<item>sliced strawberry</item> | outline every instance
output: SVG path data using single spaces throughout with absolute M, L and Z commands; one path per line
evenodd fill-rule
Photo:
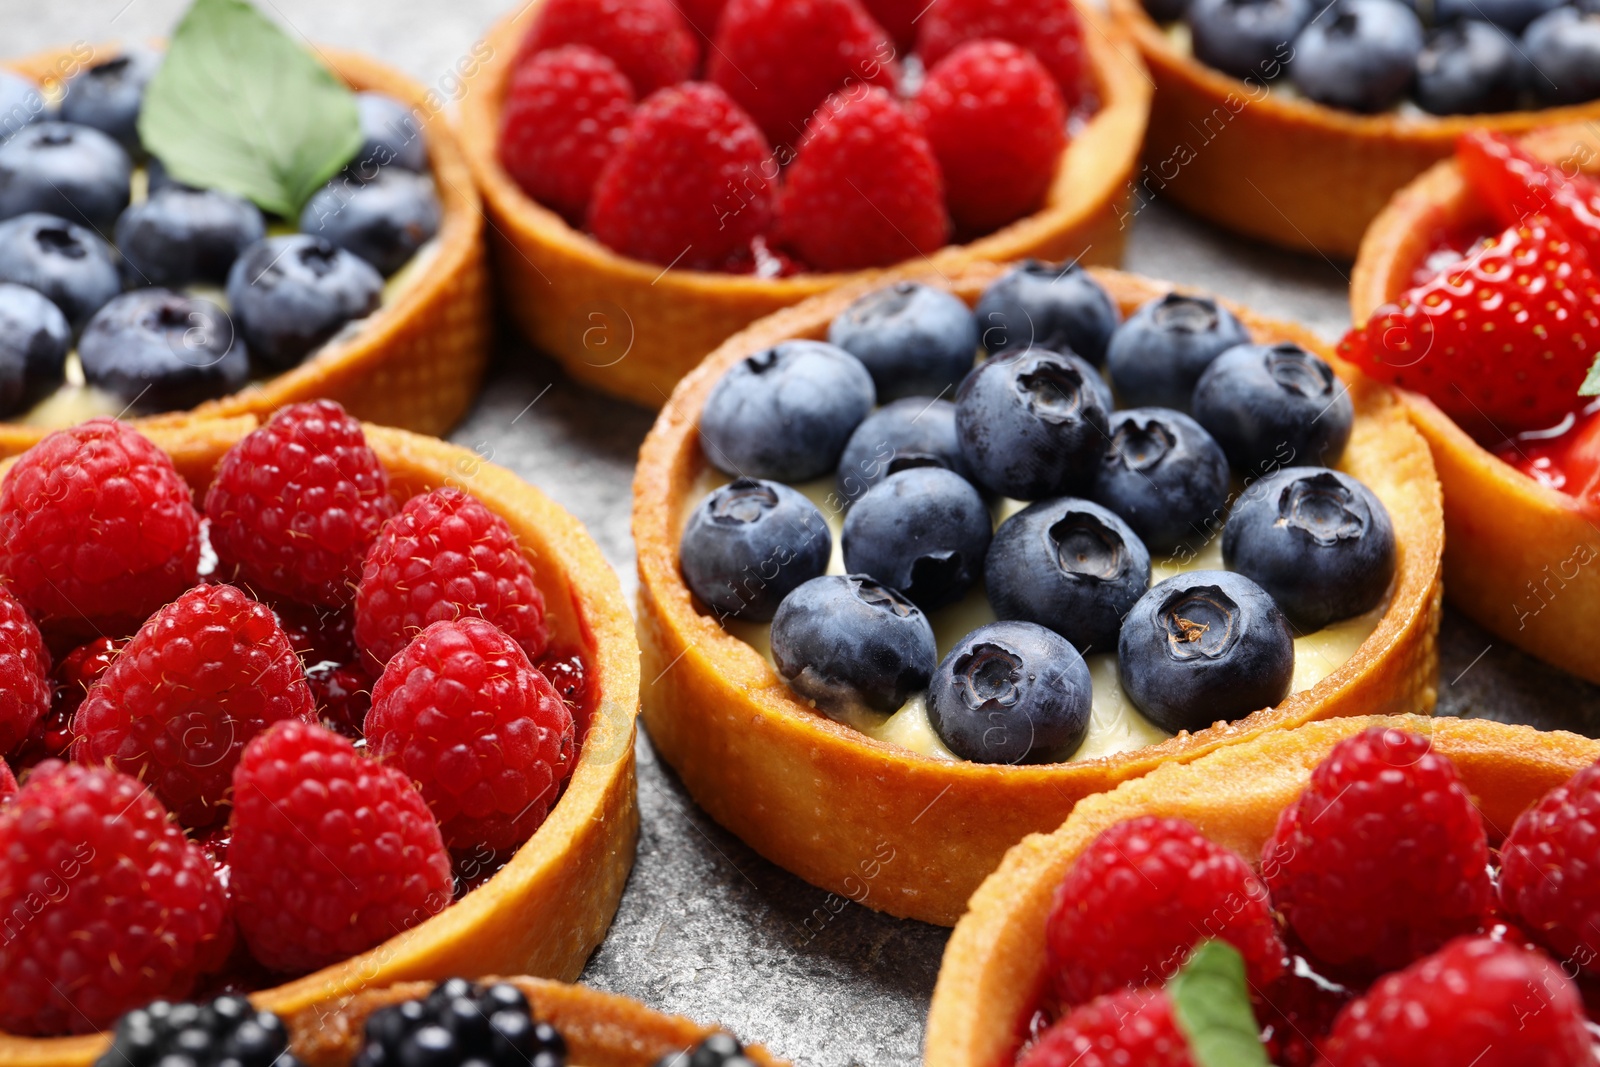
M 1457 160 L 1474 191 L 1486 202 L 1501 226 L 1512 226 L 1533 215 L 1543 215 L 1575 242 L 1583 245 L 1592 258 L 1600 257 L 1600 184 L 1569 165 L 1540 160 L 1506 134 L 1477 129 L 1462 136 L 1457 145 Z

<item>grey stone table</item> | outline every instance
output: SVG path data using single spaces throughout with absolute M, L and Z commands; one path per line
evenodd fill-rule
M 641 736 L 639 755 L 643 827 L 637 863 L 611 933 L 589 964 L 583 980 L 597 987 L 631 995 L 657 1008 L 722 1022 L 798 1063 L 818 1067 L 912 1064 L 919 1055 L 924 1016 L 947 931 L 850 906 L 809 937 L 800 926 L 823 904 L 825 894 L 761 859 L 703 815 Z M 649 413 L 585 392 L 502 328 L 495 369 L 477 406 L 453 435 L 546 491 L 587 524 L 632 596 L 635 585 L 628 498 L 636 450 L 652 419 Z M 1345 317 L 1345 265 L 1262 250 L 1154 203 L 1139 214 L 1129 239 L 1128 269 L 1206 287 L 1274 316 L 1302 321 L 1329 339 L 1341 332 Z M 474 42 L 515 0 L 256 0 L 261 8 L 307 39 L 372 52 L 451 98 Z M 1534 662 L 1448 610 L 1441 639 L 1440 711 L 1573 729 L 1600 737 L 1600 690 Z M 98 42 L 163 34 L 187 4 L 181 0 L 0 0 L 0 53 L 17 55 L 77 41 Z

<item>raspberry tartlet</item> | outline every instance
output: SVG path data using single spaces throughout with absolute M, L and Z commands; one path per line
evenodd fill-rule
M 4 668 L 14 682 L 41 675 L 54 696 L 38 703 L 23 686 L 3 712 L 26 736 L 5 754 L 21 785 L 0 798 L 0 890 L 8 914 L 29 915 L 7 940 L 0 1057 L 22 1064 L 86 1064 L 101 1053 L 104 1037 L 83 1036 L 156 999 L 249 992 L 258 1007 L 282 1014 L 397 980 L 494 970 L 574 979 L 609 926 L 633 861 L 638 825 L 632 752 L 638 683 L 637 642 L 613 572 L 578 522 L 509 472 L 438 440 L 357 422 L 329 400 L 286 407 L 263 427 L 247 416 L 143 432 L 106 419 L 57 433 L 0 467 L 7 533 Z M 113 953 L 63 974 L 54 932 L 98 930 L 94 953 Z M 42 879 L 85 891 L 38 900 L 27 895 Z M 74 909 L 56 925 L 37 921 L 40 908 Z M 126 931 L 99 915 L 111 900 Z
M 864 282 L 777 314 L 733 337 L 678 387 L 643 446 L 635 486 L 634 533 L 640 558 L 639 625 L 647 678 L 643 711 L 654 742 L 704 808 L 767 857 L 829 891 L 896 915 L 949 924 L 1010 843 L 1058 824 L 1078 801 L 1173 760 L 1182 762 L 1265 731 L 1332 716 L 1432 709 L 1439 605 L 1440 503 L 1425 448 L 1388 392 L 1363 384 L 1304 331 L 1130 275 L 1027 264 Z M 1021 390 L 1059 423 L 1088 410 L 1106 420 L 1111 388 L 1077 352 L 1094 345 L 1036 301 L 1040 293 L 1092 310 L 1102 327 L 1130 315 L 1111 343 L 1112 380 L 1126 364 L 1117 340 L 1151 316 L 1223 315 L 1242 341 L 1211 364 L 1210 381 L 1226 381 L 1227 364 L 1265 360 L 1315 395 L 1301 371 L 1326 374 L 1329 392 L 1298 423 L 1348 397 L 1348 440 L 1333 472 L 1265 458 L 1260 482 L 1295 500 L 1328 499 L 1352 538 L 1381 512 L 1392 521 L 1393 570 L 1345 583 L 1368 586 L 1367 599 L 1320 620 L 1297 609 L 1285 585 L 1249 565 L 1248 522 L 1226 520 L 1230 464 L 1195 418 L 1215 426 L 1234 457 L 1241 447 L 1199 404 L 1195 414 L 1115 411 L 1116 428 L 1082 436 L 1092 451 L 1113 438 L 1155 486 L 1220 481 L 1191 542 L 1169 540 L 1137 516 L 1138 477 L 1106 492 L 1000 484 L 987 500 L 964 479 L 993 487 L 1033 445 L 983 413 L 990 380 L 1017 372 Z M 950 329 L 907 333 L 918 361 L 891 371 L 847 328 L 878 307 L 919 307 Z M 1039 345 L 977 364 L 973 303 L 990 351 L 1001 350 L 995 323 L 1027 311 Z M 831 427 L 800 412 L 812 398 L 861 397 L 848 425 Z M 1198 374 L 1193 365 L 1121 379 L 1121 394 Z M 943 373 L 962 380 L 955 404 L 937 398 L 936 351 L 953 336 Z M 816 479 L 815 448 L 831 434 L 843 481 Z M 766 452 L 731 464 L 757 476 L 728 481 L 729 457 L 754 439 Z M 767 372 L 793 408 L 769 409 L 756 386 Z M 948 530 L 953 543 L 896 554 L 967 513 Z M 1164 443 L 1183 477 L 1173 481 L 1151 467 Z M 1177 666 L 1153 655 L 1169 622 Z M 879 429 L 901 467 L 873 448 Z M 1071 441 L 1044 445 L 1044 457 L 1063 454 Z M 960 446 L 939 444 L 940 419 Z M 1013 497 L 1041 500 L 1022 511 Z
M 521 8 L 489 34 L 485 58 L 462 100 L 462 140 L 493 220 L 501 289 L 522 332 L 588 385 L 650 407 L 660 407 L 678 379 L 730 334 L 762 316 L 900 261 L 925 260 L 949 270 L 966 261 L 1039 256 L 1111 264 L 1121 257 L 1131 176 L 1149 107 L 1150 84 L 1130 43 L 1093 5 L 1049 0 L 941 0 L 919 25 L 891 17 L 893 5 L 842 0 L 794 6 L 754 0 L 708 6 L 704 25 L 690 27 L 673 4 L 636 0 L 595 6 L 543 0 Z
M 1257 1047 L 1249 1061 L 1284 1065 L 1454 1062 L 1584 1064 L 1592 1054 L 1582 992 L 1591 980 L 1593 951 L 1561 940 L 1572 909 L 1593 906 L 1582 844 L 1595 803 L 1596 741 L 1488 721 L 1402 717 L 1327 721 L 1269 734 L 1184 765 L 1172 765 L 1083 803 L 1057 831 L 1023 840 L 974 895 L 946 950 L 929 1016 L 925 1062 L 931 1066 L 1067 1063 L 1101 1035 L 1085 1063 L 1115 1063 L 1120 1036 L 1093 1030 L 1094 1013 L 1115 998 L 1150 1031 L 1161 1025 L 1185 1064 L 1198 1008 L 1227 998 L 1178 988 L 1192 946 L 1209 937 L 1229 946 L 1235 965 L 1233 1009 L 1243 1011 L 1242 1040 Z M 1183 876 L 1182 858 L 1196 852 L 1209 856 L 1184 892 L 1164 900 L 1171 924 L 1154 928 L 1134 898 L 1107 891 L 1141 872 L 1156 880 Z
M 1397 190 L 1450 152 L 1456 138 L 1470 129 L 1485 128 L 1513 134 L 1600 117 L 1600 99 L 1520 110 L 1434 115 L 1409 102 L 1372 113 L 1320 103 L 1284 84 L 1300 52 L 1287 41 L 1263 64 L 1246 63 L 1253 75 L 1243 79 L 1198 61 L 1189 27 L 1180 21 L 1186 5 L 1140 0 L 1111 0 L 1114 19 L 1135 40 L 1154 81 L 1155 99 L 1137 185 L 1144 196 L 1166 195 L 1193 212 L 1234 231 L 1290 249 L 1311 250 L 1348 261 L 1356 255 L 1364 230 Z M 1323 6 L 1286 1 L 1263 4 L 1225 2 L 1204 4 L 1209 13 L 1237 11 L 1233 28 L 1215 30 L 1218 50 L 1247 49 L 1250 36 L 1271 33 L 1275 17 L 1299 9 L 1299 22 L 1327 27 L 1342 8 L 1311 18 Z M 1496 17 L 1481 12 L 1520 10 L 1516 4 L 1454 7 L 1474 21 Z M 1341 89 L 1359 81 L 1353 69 L 1330 80 Z M 1507 60 L 1526 62 L 1520 42 L 1511 41 Z M 1451 4 L 1425 10 L 1447 23 Z M 1490 39 L 1500 43 L 1517 30 L 1491 30 Z M 1379 43 L 1368 43 L 1367 53 L 1382 51 Z
M 0 165 L 16 189 L 64 166 L 82 177 L 82 186 L 61 186 L 57 204 L 42 189 L 1 204 L 6 346 L 33 338 L 26 374 L 6 373 L 0 452 L 14 455 L 54 429 L 97 415 L 125 415 L 154 426 L 177 427 L 194 418 L 264 416 L 286 404 L 321 397 L 337 399 L 362 418 L 436 435 L 458 422 L 479 387 L 488 352 L 488 282 L 480 201 L 454 132 L 423 85 L 361 54 L 318 48 L 312 60 L 349 120 L 349 163 L 282 200 L 274 187 L 238 194 L 210 175 L 179 181 L 157 157 L 171 144 L 138 128 L 146 85 L 159 86 L 166 45 L 79 46 L 6 63 L 6 78 L 19 77 L 27 95 L 11 120 L 26 118 Z M 230 17 L 253 25 L 232 44 L 242 48 L 259 46 L 254 10 Z M 44 290 L 65 316 L 32 307 L 33 288 Z M 56 163 L 28 161 L 28 149 L 79 156 Z M 209 117 L 198 107 L 175 124 L 205 130 Z M 76 256 L 79 270 L 52 270 L 51 256 Z M 206 95 L 191 78 L 178 92 Z M 315 113 L 329 104 L 320 99 L 303 107 Z
M 1411 366 L 1371 364 L 1369 374 L 1401 377 L 1400 396 L 1413 421 L 1430 445 L 1445 493 L 1447 544 L 1444 563 L 1450 600 L 1495 634 L 1538 657 L 1594 682 L 1600 678 L 1590 647 L 1600 628 L 1600 584 L 1592 564 L 1600 555 L 1587 444 L 1594 421 L 1592 398 L 1578 395 L 1577 385 L 1594 358 L 1600 326 L 1578 306 L 1565 318 L 1562 332 L 1584 347 L 1563 353 L 1565 370 L 1537 357 L 1539 340 L 1514 324 L 1501 332 L 1512 353 L 1502 358 L 1500 376 L 1536 369 L 1523 392 L 1495 387 L 1512 399 L 1526 394 L 1527 418 L 1518 410 L 1502 411 L 1479 396 L 1468 407 L 1447 383 L 1453 376 L 1448 360 L 1429 376 L 1417 374 L 1436 359 L 1426 356 Z M 1369 230 L 1352 276 L 1351 309 L 1358 328 L 1460 262 L 1495 253 L 1482 242 L 1500 232 L 1505 221 L 1455 159 L 1441 162 L 1398 193 Z M 1588 125 L 1543 130 L 1519 141 L 1524 152 L 1570 176 L 1600 178 L 1600 136 Z M 1479 174 L 1505 175 L 1493 160 L 1512 159 L 1512 143 L 1480 138 L 1474 142 Z M 1575 279 L 1565 290 L 1594 304 L 1595 284 Z M 1552 258 L 1568 270 L 1578 251 Z M 1583 242 L 1570 234 L 1562 243 L 1570 248 Z

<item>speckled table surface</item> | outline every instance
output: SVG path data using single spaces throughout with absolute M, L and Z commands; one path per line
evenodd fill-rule
M 825 894 L 766 862 L 703 815 L 641 735 L 639 757 L 643 827 L 637 863 L 610 935 L 589 963 L 583 979 L 594 986 L 630 995 L 662 1010 L 718 1021 L 807 1067 L 910 1064 L 919 1059 L 924 1015 L 947 934 L 940 928 L 889 918 L 851 904 L 811 937 L 800 926 L 824 902 Z M 632 596 L 635 583 L 628 510 L 634 459 L 652 414 L 583 391 L 502 328 L 496 367 L 477 406 L 453 435 L 546 491 L 586 523 Z M 1130 236 L 1126 265 L 1131 270 L 1211 289 L 1276 317 L 1298 320 L 1332 339 L 1345 323 L 1346 265 L 1263 250 L 1154 203 L 1139 214 Z M 372 52 L 450 97 L 463 59 L 489 25 L 509 8 L 507 0 L 257 0 L 261 7 L 307 39 Z M 1491 717 L 1600 735 L 1600 689 L 1543 666 L 1447 610 L 1441 637 L 1440 713 Z M 186 4 L 179 0 L 0 0 L 0 52 L 15 56 L 76 41 L 100 42 L 166 33 Z

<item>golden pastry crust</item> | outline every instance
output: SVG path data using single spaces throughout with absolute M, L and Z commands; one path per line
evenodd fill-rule
M 316 54 L 354 89 L 376 91 L 395 97 L 431 119 L 421 124 L 440 201 L 441 221 L 436 250 L 396 298 L 375 312 L 352 338 L 330 342 L 300 366 L 188 411 L 131 420 L 141 427 L 178 427 L 193 420 L 267 415 L 286 404 L 321 398 L 336 399 L 358 418 L 429 434 L 445 434 L 464 415 L 478 391 L 488 359 L 489 299 L 482 205 L 454 131 L 429 90 L 394 70 L 358 53 L 320 47 Z M 7 64 L 12 69 L 41 82 L 59 76 L 78 62 L 57 51 Z M 0 456 L 16 454 L 39 441 L 48 429 L 0 421 Z
M 1569 495 L 1544 486 L 1497 459 L 1424 396 L 1403 389 L 1399 393 L 1414 424 L 1428 441 L 1445 495 L 1446 549 L 1443 564 L 1451 602 L 1497 636 L 1554 665 L 1593 682 L 1600 682 L 1600 659 L 1593 650 L 1600 633 L 1600 530 Z M 1352 276 L 1351 301 L 1354 323 L 1364 325 L 1375 310 L 1411 286 L 1410 277 L 1438 233 L 1483 223 L 1485 230 L 1499 230 L 1469 190 L 1456 162 L 1446 159 L 1398 192 L 1367 232 Z M 1538 156 L 1600 175 L 1600 126 L 1586 125 L 1540 131 L 1523 141 Z
M 545 598 L 553 647 L 580 647 L 599 692 L 590 727 L 567 787 L 545 823 L 497 874 L 431 919 L 359 956 L 252 996 L 258 1005 L 287 1015 L 316 1002 L 351 996 L 365 988 L 399 981 L 490 973 L 526 973 L 573 981 L 608 930 L 633 861 L 639 826 L 633 752 L 640 668 L 633 624 L 615 574 L 579 521 L 510 472 L 463 448 L 404 431 L 366 425 L 366 438 L 386 467 L 396 490 L 412 495 L 448 484 L 471 493 L 508 522 L 533 564 L 536 583 Z M 203 491 L 225 450 L 257 424 L 251 417 L 221 421 L 192 421 L 179 427 L 142 429 L 171 456 L 198 494 Z M 0 1034 L 0 1062 L 12 1067 L 80 1067 L 104 1049 L 104 1038 L 23 1039 Z
M 695 430 L 705 398 L 725 369 L 753 351 L 792 337 L 822 338 L 831 319 L 854 299 L 884 283 L 876 277 L 775 314 L 732 338 L 680 383 L 642 447 L 635 483 L 633 524 L 640 578 L 638 621 L 644 660 L 643 714 L 653 742 L 705 810 L 770 860 L 838 895 L 892 914 L 950 926 L 960 916 L 968 897 L 1014 841 L 1057 826 L 1077 801 L 1173 761 L 1186 762 L 1222 746 L 1316 719 L 1361 714 L 1430 711 L 1435 701 L 1442 531 L 1440 495 L 1426 448 L 1387 389 L 1360 378 L 1303 329 L 1236 310 L 1257 338 L 1294 340 L 1328 357 L 1349 384 L 1358 417 L 1342 466 L 1382 498 L 1394 521 L 1399 552 L 1396 591 L 1378 627 L 1349 661 L 1319 684 L 1271 709 L 1127 754 L 1058 765 L 998 766 L 935 759 L 873 739 L 824 717 L 797 698 L 761 655 L 698 610 L 678 571 L 677 550 L 688 489 L 706 467 Z M 973 302 L 1005 266 L 971 263 L 958 271 L 917 276 Z M 1121 272 L 1095 273 L 1126 311 L 1170 287 Z
M 1141 815 L 1174 816 L 1189 820 L 1211 839 L 1254 861 L 1274 829 L 1279 814 L 1302 791 L 1313 769 L 1337 742 L 1376 724 L 1430 735 L 1434 749 L 1452 758 L 1484 816 L 1492 841 L 1505 835 L 1522 809 L 1600 756 L 1600 743 L 1568 733 L 1546 733 L 1484 720 L 1409 717 L 1335 720 L 1267 734 L 1250 743 L 1229 747 L 1191 764 L 1165 766 L 1143 779 L 1083 802 L 1056 832 L 1032 835 L 1017 845 L 977 892 L 947 945 L 929 1015 L 924 1062 L 928 1067 L 990 1067 L 1010 1061 L 1045 972 L 1045 926 L 1054 892 L 1077 856 L 1097 835 L 1114 824 Z
M 518 46 L 541 9 L 542 0 L 533 0 L 493 29 L 485 41 L 490 55 L 470 78 L 460 106 L 462 141 L 491 216 L 497 275 L 506 306 L 524 334 L 542 350 L 556 357 L 572 376 L 601 391 L 653 408 L 661 407 L 677 381 L 726 338 L 760 317 L 815 295 L 884 272 L 810 273 L 777 280 L 664 268 L 615 254 L 525 195 L 498 162 L 500 112 Z M 1132 43 L 1093 3 L 1075 1 L 1086 25 L 1085 39 L 1102 106 L 1068 146 L 1043 209 L 970 244 L 947 247 L 926 260 L 928 267 L 950 271 L 971 260 L 1000 261 L 1028 257 L 1062 261 L 1082 255 L 1085 263 L 1120 263 L 1128 216 L 1133 171 L 1150 107 L 1151 85 Z
M 535 1018 L 551 1024 L 564 1035 L 572 1067 L 651 1067 L 661 1056 L 690 1047 L 719 1029 L 681 1017 L 661 1014 L 630 998 L 537 978 L 509 978 L 529 999 Z M 292 1051 L 309 1067 L 348 1067 L 360 1046 L 362 1027 L 367 1016 L 380 1008 L 427 994 L 430 983 L 412 982 L 366 991 L 346 1000 L 311 1005 L 289 1018 Z M 783 1067 L 783 1063 L 758 1046 L 750 1046 L 745 1053 L 761 1067 Z
M 1137 186 L 1144 195 L 1164 194 L 1193 212 L 1237 232 L 1295 250 L 1314 250 L 1346 260 L 1354 258 L 1366 227 L 1395 191 L 1435 162 L 1450 155 L 1455 139 L 1471 128 L 1488 128 L 1518 134 L 1538 127 L 1600 117 L 1600 100 L 1578 105 L 1483 115 L 1440 117 L 1392 114 L 1362 115 L 1250 84 L 1205 66 L 1176 45 L 1145 11 L 1141 0 L 1109 0 L 1114 19 L 1136 41 L 1154 81 L 1156 97 Z

